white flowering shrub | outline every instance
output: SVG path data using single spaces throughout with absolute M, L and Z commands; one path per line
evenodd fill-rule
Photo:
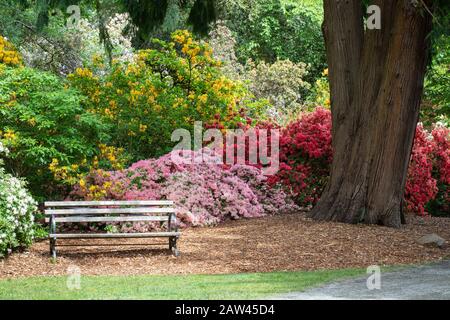
M 1 158 L 3 155 L 8 156 L 9 154 L 9 150 L 5 147 L 4 146 L 0 140 L 0 167 L 2 167 L 3 163 L 3 160 Z
M 235 50 L 237 42 L 230 29 L 226 26 L 224 22 L 219 20 L 211 31 L 209 35 L 208 44 L 213 48 L 213 52 L 214 58 L 222 62 L 222 70 L 225 75 L 232 79 L 239 80 L 246 80 L 245 75 L 245 68 L 238 60 Z
M 278 60 L 272 64 L 263 61 L 256 63 L 250 60 L 246 66 L 246 77 L 249 81 L 249 90 L 259 99 L 264 98 L 269 100 L 273 107 L 269 111 L 269 116 L 282 125 L 289 123 L 293 119 L 297 119 L 300 112 L 306 111 L 304 103 L 311 87 L 309 83 L 304 80 L 308 73 L 308 65 L 302 62 L 296 63 L 286 60 Z
M 0 158 L 0 257 L 3 257 L 16 248 L 29 246 L 32 242 L 35 233 L 34 216 L 37 210 L 37 204 L 26 188 L 26 184 L 24 181 L 6 173 L 2 167 L 3 162 Z M 0 143 L 0 157 L 8 155 L 8 150 Z

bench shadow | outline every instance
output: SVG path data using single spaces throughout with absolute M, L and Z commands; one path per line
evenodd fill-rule
M 65 258 L 75 260 L 90 258 L 135 258 L 145 256 L 149 257 L 164 256 L 168 257 L 173 256 L 172 251 L 168 248 L 166 244 L 148 244 L 114 245 L 94 244 L 90 245 L 82 244 L 68 244 L 64 245 L 62 244 L 57 246 L 57 258 Z M 50 259 L 50 253 L 43 251 L 40 256 L 49 257 Z
M 127 249 L 123 250 L 119 249 L 106 251 L 105 250 L 91 251 L 59 251 L 57 257 L 66 258 L 75 260 L 79 259 L 92 258 L 118 258 L 116 257 L 125 258 L 135 258 L 145 256 L 153 257 L 154 256 L 166 256 L 168 257 L 173 256 L 172 252 L 168 249 L 152 249 Z

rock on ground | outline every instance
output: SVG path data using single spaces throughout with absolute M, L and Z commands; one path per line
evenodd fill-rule
M 417 242 L 422 245 L 435 245 L 440 248 L 444 247 L 447 241 L 438 235 L 433 233 L 434 234 L 428 234 L 420 238 Z

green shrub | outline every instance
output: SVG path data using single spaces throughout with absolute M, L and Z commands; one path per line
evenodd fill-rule
M 268 111 L 270 117 L 280 124 L 287 124 L 292 118 L 297 118 L 299 113 L 304 110 L 304 104 L 308 92 L 311 86 L 308 82 L 304 81 L 308 74 L 307 67 L 304 63 L 294 63 L 288 60 L 277 60 L 274 64 L 269 64 L 262 61 L 258 64 L 251 62 L 247 63 L 245 76 L 249 81 L 249 88 L 256 98 L 261 99 L 268 99 L 272 106 Z
M 81 105 L 82 96 L 74 90 L 65 88 L 64 83 L 58 78 L 51 74 L 24 67 L 14 68 L 0 66 L 0 141 L 10 149 L 10 156 L 5 163 L 6 170 L 22 177 L 27 177 L 32 193 L 41 200 L 47 195 L 55 196 L 55 192 L 63 191 L 57 188 L 54 177 L 49 167 L 54 159 L 61 163 L 76 166 L 80 163 L 92 159 L 98 152 L 98 144 L 109 137 L 103 134 L 106 130 L 99 117 L 91 113 L 86 112 Z

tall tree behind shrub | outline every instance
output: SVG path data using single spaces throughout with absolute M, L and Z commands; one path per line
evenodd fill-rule
M 425 82 L 424 101 L 421 114 L 423 121 L 428 125 L 437 119 L 449 125 L 450 123 L 450 92 L 449 88 L 450 84 L 450 41 L 449 30 L 446 34 L 442 34 L 433 42 L 433 57 Z M 442 23 L 446 23 L 448 25 L 450 22 L 450 9 L 449 12 L 446 16 L 442 18 Z
M 280 0 L 264 0 L 242 1 L 235 1 L 225 2 L 227 24 L 236 35 L 238 57 L 243 64 L 249 59 L 257 61 L 262 60 L 272 63 L 279 59 L 310 64 L 310 72 L 307 81 L 312 83 L 314 79 L 322 73 L 326 66 L 326 59 L 321 26 L 322 16 L 317 12 L 311 9 L 306 5 L 297 3 L 285 4 Z

